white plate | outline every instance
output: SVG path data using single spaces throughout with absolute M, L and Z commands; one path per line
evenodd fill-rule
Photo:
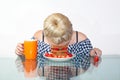
M 72 57 L 64 58 L 54 58 L 45 56 L 45 53 L 43 56 L 48 59 L 54 61 L 66 61 L 70 60 L 76 56 L 73 54 L 72 53 L 73 56 Z

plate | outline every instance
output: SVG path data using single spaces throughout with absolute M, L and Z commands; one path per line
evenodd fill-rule
M 72 57 L 62 58 L 58 58 L 48 57 L 44 55 L 46 54 L 43 54 L 44 57 L 49 60 L 56 61 L 68 61 L 74 58 L 75 56 L 75 54 L 71 54 L 74 55 Z

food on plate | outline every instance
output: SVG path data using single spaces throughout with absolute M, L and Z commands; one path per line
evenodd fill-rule
M 47 57 L 56 58 L 67 58 L 72 57 L 74 56 L 70 53 L 66 52 L 67 53 L 62 53 L 56 54 L 58 53 L 54 54 L 56 53 L 45 53 L 46 58 Z
M 74 55 L 68 52 L 68 47 L 66 46 L 58 46 L 60 47 L 56 46 L 51 46 L 51 52 L 45 53 L 44 56 L 52 58 L 72 58 L 73 56 Z

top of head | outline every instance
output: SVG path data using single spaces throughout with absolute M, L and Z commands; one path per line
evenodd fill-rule
M 69 19 L 64 15 L 60 13 L 54 13 L 52 14 L 45 19 L 44 24 L 44 33 L 45 37 L 49 38 L 52 42 L 56 44 L 60 44 L 67 41 L 71 39 L 72 34 L 73 30 L 72 25 Z

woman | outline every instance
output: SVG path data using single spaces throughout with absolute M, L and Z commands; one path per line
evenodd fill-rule
M 44 62 L 45 61 L 45 57 L 44 59 L 43 54 L 51 51 L 51 47 L 56 47 L 67 46 L 68 48 L 68 52 L 71 53 L 75 54 L 76 56 L 73 60 L 76 64 L 76 66 L 80 67 L 80 64 L 82 64 L 82 68 L 88 69 L 86 68 L 89 68 L 85 65 L 87 65 L 91 62 L 89 62 L 89 58 L 90 56 L 94 56 L 96 55 L 101 56 L 101 50 L 97 48 L 93 48 L 91 43 L 90 41 L 85 34 L 82 33 L 77 31 L 74 31 L 71 23 L 69 19 L 64 15 L 60 13 L 54 13 L 52 14 L 45 19 L 44 24 L 44 29 L 38 31 L 34 34 L 33 39 L 37 39 L 38 41 L 38 53 L 37 57 L 38 61 Z M 23 43 L 18 43 L 16 48 L 15 53 L 19 55 L 22 55 L 24 50 Z

